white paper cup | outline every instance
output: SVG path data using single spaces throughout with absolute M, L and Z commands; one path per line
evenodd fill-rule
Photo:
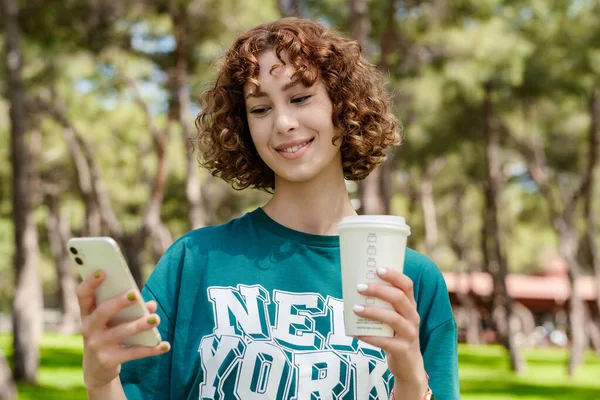
M 357 284 L 364 283 L 378 283 L 390 285 L 378 277 L 376 270 L 381 267 L 391 270 L 403 271 L 407 238 L 410 234 L 410 228 L 403 217 L 383 215 L 346 216 L 337 226 L 340 240 L 341 265 L 343 293 L 345 333 L 348 336 L 384 336 L 391 337 L 394 333 L 391 327 L 384 323 L 360 317 L 353 312 L 355 304 L 391 309 L 391 304 L 373 297 L 367 297 L 357 292 Z

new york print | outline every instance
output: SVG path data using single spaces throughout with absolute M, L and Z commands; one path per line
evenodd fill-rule
M 343 300 L 329 296 L 325 297 L 317 293 L 293 293 L 276 290 L 269 292 L 259 285 L 240 285 L 236 287 L 208 287 L 208 297 L 212 304 L 215 327 L 212 334 L 202 338 L 198 350 L 203 372 L 203 379 L 200 385 L 200 399 L 280 400 L 287 399 L 303 400 L 350 399 L 388 399 L 393 380 L 386 363 L 384 351 L 344 334 Z

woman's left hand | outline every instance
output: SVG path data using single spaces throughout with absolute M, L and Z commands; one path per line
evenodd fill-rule
M 414 293 L 412 280 L 400 272 L 388 269 L 379 268 L 377 272 L 381 279 L 391 284 L 391 286 L 377 283 L 359 284 L 357 289 L 362 295 L 377 298 L 392 304 L 392 310 L 375 307 L 363 306 L 355 306 L 355 313 L 361 317 L 383 322 L 391 327 L 394 331 L 394 337 L 364 336 L 359 336 L 358 339 L 382 349 L 386 352 L 388 368 L 395 377 L 395 393 L 402 393 L 402 399 L 420 399 L 427 389 L 427 380 L 422 356 L 420 351 L 419 334 L 420 317 L 418 313 Z

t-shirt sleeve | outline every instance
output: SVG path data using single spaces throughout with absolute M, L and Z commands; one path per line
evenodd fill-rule
M 424 256 L 420 266 L 419 282 L 415 283 L 415 296 L 417 297 L 418 311 L 421 318 L 420 337 L 421 351 L 423 356 L 425 368 L 430 378 L 429 384 L 436 400 L 456 400 L 460 398 L 459 390 L 457 345 L 458 346 L 457 326 L 452 312 L 446 284 L 442 274 L 436 265 Z
M 439 326 L 429 333 L 428 342 L 423 354 L 425 368 L 430 377 L 429 385 L 434 393 L 435 399 L 446 400 L 457 400 L 460 398 L 459 387 L 457 357 L 457 330 L 455 321 L 452 319 Z
M 185 246 L 180 239 L 174 243 L 164 254 L 149 278 L 141 292 L 145 301 L 153 300 L 157 302 L 157 309 L 156 313 L 160 319 L 160 323 L 158 327 L 162 340 L 170 343 L 172 348 L 169 352 L 160 355 L 132 361 L 122 364 L 120 378 L 128 400 L 149 399 L 170 399 L 171 389 L 172 353 L 175 346 L 174 339 L 174 333 L 176 314 L 176 300 L 178 296 L 180 275 L 185 254 Z
M 124 391 L 128 400 L 157 399 L 166 399 L 170 397 L 170 383 L 172 350 L 164 354 L 123 363 L 120 376 Z M 163 308 L 157 300 L 158 306 L 156 312 L 161 322 L 158 328 L 161 335 L 162 340 L 172 343 L 172 330 Z M 155 297 L 147 285 L 142 289 L 142 296 L 145 301 L 156 300 Z

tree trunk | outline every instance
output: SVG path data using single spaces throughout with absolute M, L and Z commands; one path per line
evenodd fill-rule
M 348 0 L 349 12 L 350 21 L 349 21 L 351 37 L 359 43 L 362 49 L 363 55 L 366 59 L 370 59 L 371 53 L 369 43 L 369 39 L 371 32 L 371 26 L 368 5 L 368 0 Z
M 498 206 L 499 198 L 502 188 L 502 182 L 500 156 L 500 135 L 494 111 L 492 99 L 492 84 L 488 82 L 485 86 L 484 113 L 486 146 L 487 150 L 487 181 L 485 193 L 485 220 L 489 253 L 490 269 L 494 281 L 493 304 L 494 309 L 492 313 L 496 318 L 496 322 L 501 340 L 509 352 L 512 370 L 521 374 L 525 368 L 525 361 L 515 339 L 518 332 L 518 327 L 513 316 L 513 304 L 506 287 L 506 277 L 508 272 L 507 263 L 502 246 L 500 227 L 498 221 Z
M 478 308 L 475 296 L 473 294 L 471 280 L 471 271 L 469 270 L 463 271 L 459 266 L 463 260 L 462 251 L 459 251 L 456 256 L 460 258 L 455 271 L 458 281 L 462 282 L 463 276 L 465 277 L 468 283 L 467 286 L 467 293 L 464 293 L 459 289 L 456 294 L 459 301 L 465 311 L 466 317 L 465 321 L 466 327 L 466 343 L 473 345 L 478 345 L 481 341 L 481 314 Z
M 381 194 L 382 208 L 382 214 L 391 214 L 391 201 L 393 194 L 393 184 L 394 162 L 394 153 L 390 151 L 386 160 L 382 166 L 380 167 L 381 171 L 381 176 L 379 180 L 379 193 Z
M 394 52 L 397 47 L 397 37 L 399 36 L 397 30 L 396 19 L 398 4 L 395 0 L 388 0 L 388 4 L 386 28 L 381 38 L 380 47 L 380 57 L 377 67 L 387 75 L 389 68 L 389 61 L 390 55 Z M 391 214 L 391 202 L 393 194 L 393 175 L 395 170 L 394 165 L 394 151 L 389 151 L 386 161 L 380 168 L 381 174 L 378 178 L 378 191 L 373 196 L 375 207 L 380 208 L 379 213 L 384 214 Z M 368 35 L 366 40 L 364 46 L 368 46 Z M 375 200 L 376 195 L 379 199 Z
M 6 86 L 10 108 L 11 134 L 12 193 L 12 214 L 14 226 L 14 241 L 15 245 L 14 264 L 16 274 L 16 284 L 13 310 L 14 379 L 18 381 L 36 382 L 36 376 L 39 365 L 39 342 L 43 329 L 43 310 L 40 275 L 37 269 L 39 264 L 39 253 L 37 229 L 31 212 L 30 179 L 28 162 L 29 156 L 26 141 L 26 122 L 25 89 L 21 74 L 22 58 L 20 43 L 21 32 L 18 23 L 18 3 L 10 0 L 0 1 L 3 15 L 7 79 Z
M 382 183 L 380 182 L 382 179 L 382 168 L 380 167 L 372 171 L 369 176 L 360 183 L 360 192 L 362 213 L 365 214 L 377 215 L 388 214 L 385 205 L 386 203 L 381 192 Z
M 167 126 L 164 131 L 155 136 L 155 149 L 158 160 L 157 170 L 152 185 L 150 195 L 150 200 L 142 220 L 142 224 L 138 233 L 139 237 L 140 250 L 143 250 L 145 243 L 145 238 L 149 235 L 151 236 L 154 254 L 160 256 L 166 251 L 173 241 L 170 231 L 164 224 L 161 219 L 161 209 L 164 196 L 166 181 L 168 176 L 167 153 L 167 146 L 170 133 L 170 129 L 171 121 L 167 121 Z
M 46 99 L 39 96 L 33 105 L 37 110 L 45 112 L 63 127 L 63 135 L 67 143 L 77 176 L 77 186 L 82 195 L 86 211 L 86 234 L 90 236 L 99 236 L 102 232 L 102 221 L 107 226 L 111 236 L 118 240 L 122 235 L 122 230 L 119 222 L 112 208 L 108 192 L 93 158 L 91 148 L 69 120 L 63 105 L 56 99 Z
M 64 127 L 62 131 L 72 157 L 77 175 L 78 183 L 78 187 L 81 193 L 85 207 L 86 219 L 85 234 L 91 236 L 100 236 L 102 231 L 101 216 L 99 207 L 96 200 L 96 196 L 94 192 L 92 174 L 90 167 L 78 140 L 77 141 L 76 133 L 71 127 Z
M 422 175 L 420 192 L 422 209 L 423 213 L 425 230 L 425 238 L 426 250 L 429 255 L 433 254 L 438 242 L 438 232 L 436 208 L 433 193 L 433 178 L 429 168 L 425 168 Z
M 478 307 L 475 296 L 473 294 L 471 280 L 471 264 L 466 259 L 466 242 L 463 234 L 461 230 L 466 224 L 468 218 L 463 205 L 463 201 L 465 192 L 464 188 L 455 191 L 454 196 L 454 210 L 456 211 L 457 221 L 452 226 L 448 226 L 450 241 L 450 246 L 456 256 L 457 260 L 455 270 L 456 275 L 459 282 L 465 277 L 467 281 L 467 294 L 457 289 L 457 298 L 465 311 L 466 317 L 465 321 L 466 325 L 466 343 L 473 345 L 480 344 L 481 334 L 481 314 Z
M 590 118 L 589 143 L 590 158 L 589 162 L 591 170 L 590 182 L 585 194 L 585 210 L 587 247 L 589 252 L 589 257 L 594 269 L 596 281 L 596 302 L 598 311 L 600 312 L 600 250 L 596 239 L 596 235 L 598 224 L 593 204 L 594 204 L 593 197 L 597 176 L 598 162 L 598 149 L 599 145 L 598 132 L 600 124 L 600 88 L 596 88 L 592 93 L 589 105 Z M 600 315 L 594 315 L 590 322 L 590 338 L 597 355 L 600 355 Z
M 589 154 L 588 167 L 590 175 L 589 179 L 589 183 L 585 188 L 585 200 L 584 209 L 586 225 L 585 237 L 589 254 L 589 259 L 593 267 L 595 273 L 596 283 L 596 300 L 598 309 L 600 312 L 600 252 L 596 238 L 598 225 L 594 208 L 594 193 L 597 176 L 599 143 L 598 137 L 598 133 L 600 122 L 600 88 L 595 88 L 592 92 L 589 103 L 590 125 L 588 139 L 588 146 Z M 596 322 L 600 319 L 600 315 L 596 317 Z M 598 346 L 597 350 L 600 355 L 600 346 Z
M 39 342 L 43 333 L 43 307 L 42 284 L 38 268 L 40 261 L 40 255 L 38 233 L 31 207 L 27 182 L 19 182 L 15 178 L 13 197 L 13 210 L 15 230 L 15 259 L 17 280 L 13 308 L 14 375 L 16 380 L 32 383 L 36 382 L 40 359 L 39 348 Z M 13 169 L 18 170 L 17 166 L 19 162 L 26 166 L 27 154 L 19 153 L 27 148 L 19 149 L 19 145 L 12 146 Z
M 141 254 L 144 248 L 145 240 L 148 234 L 141 229 L 140 230 L 131 234 L 124 235 L 120 244 L 124 256 L 134 279 L 139 288 L 143 287 L 144 283 L 142 267 Z
M 597 320 L 590 319 L 588 322 L 588 328 L 590 340 L 591 345 L 597 355 L 600 356 L 600 325 Z
M 300 0 L 279 0 L 277 1 L 279 11 L 282 17 L 289 17 L 291 16 L 296 17 L 300 17 Z
M 170 230 L 162 221 L 160 217 L 160 204 L 157 210 L 146 215 L 144 219 L 144 226 L 139 234 L 144 236 L 140 241 L 143 247 L 139 250 L 142 251 L 145 246 L 145 237 L 150 236 L 151 240 L 155 264 L 174 241 L 173 240 Z
M 0 400 L 17 400 L 17 391 L 11 371 L 6 361 L 3 350 L 0 348 Z
M 536 327 L 535 317 L 529 308 L 518 302 L 514 302 L 513 307 L 513 316 L 519 325 L 520 327 L 520 331 L 527 336 L 533 333 Z
M 185 14 L 172 5 L 171 10 L 171 16 L 175 27 L 175 31 L 177 59 L 175 70 L 173 97 L 176 101 L 176 112 L 181 130 L 182 141 L 184 145 L 184 149 L 186 156 L 186 198 L 188 207 L 189 219 L 189 230 L 200 228 L 207 225 L 207 218 L 203 201 L 203 190 L 198 171 L 199 165 L 193 151 L 193 146 L 190 145 L 192 139 L 190 133 L 189 124 L 191 120 L 189 113 L 190 105 L 190 97 L 188 87 L 188 74 L 189 66 L 188 59 L 189 55 L 188 50 L 188 43 L 189 37 L 188 24 L 185 19 Z M 279 5 L 283 6 L 280 0 Z
M 372 171 L 369 176 L 360 182 L 360 195 L 362 214 L 388 214 L 390 209 L 386 210 L 386 202 L 382 190 L 385 186 L 383 180 L 382 166 Z M 370 53 L 369 39 L 371 31 L 371 26 L 367 0 L 348 0 L 350 15 L 349 23 L 350 27 L 351 37 L 359 43 L 362 49 L 362 54 L 367 60 L 370 59 Z
M 435 159 L 427 166 L 424 167 L 421 179 L 421 188 L 420 193 L 425 229 L 425 241 L 428 254 L 432 254 L 437 246 L 438 238 L 438 230 L 437 215 L 434 196 L 434 177 L 443 169 L 446 164 L 446 157 L 442 156 Z
M 588 336 L 587 325 L 587 313 L 586 306 L 575 287 L 575 285 L 580 276 L 580 266 L 577 259 L 578 239 L 578 235 L 573 223 L 575 208 L 568 208 L 559 216 L 555 222 L 555 228 L 558 233 L 558 239 L 559 255 L 568 264 L 568 273 L 571 289 L 571 293 L 569 301 L 569 328 L 571 339 L 571 350 L 568 365 L 568 374 L 573 375 L 578 367 L 583 363 L 584 354 L 587 347 Z M 572 202 L 570 207 L 574 207 L 574 202 Z
M 571 292 L 569 312 L 572 347 L 568 364 L 568 374 L 573 376 L 576 370 L 583 362 L 588 343 L 589 333 L 588 329 L 590 317 L 585 303 L 579 295 L 575 287 L 576 283 L 579 278 L 581 269 L 577 257 L 579 239 L 575 222 L 576 203 L 581 196 L 585 197 L 584 211 L 587 221 L 586 238 L 588 242 L 588 246 L 598 282 L 598 251 L 595 236 L 595 219 L 592 206 L 592 201 L 596 167 L 598 162 L 598 128 L 600 117 L 600 94 L 598 88 L 594 88 L 591 93 L 588 104 L 590 119 L 590 124 L 588 137 L 589 149 L 588 161 L 585 175 L 580 187 L 567 202 L 561 215 L 555 219 L 554 224 L 559 236 L 559 253 L 569 266 L 569 278 L 571 285 Z M 600 298 L 600 292 L 596 295 Z M 596 300 L 600 305 L 600 299 Z M 596 286 L 600 288 L 600 283 Z
M 72 263 L 66 249 L 65 244 L 71 235 L 68 214 L 66 217 L 60 209 L 59 196 L 59 188 L 55 186 L 54 192 L 47 195 L 46 202 L 49 212 L 47 220 L 47 227 L 50 244 L 50 248 L 57 272 L 58 292 L 63 313 L 62 320 L 58 330 L 59 333 L 65 335 L 71 335 L 79 331 L 81 326 L 80 312 L 78 302 L 76 295 L 76 286 L 77 286 Z
M 584 302 L 579 295 L 575 287 L 575 283 L 580 276 L 578 263 L 575 258 L 576 256 L 573 252 L 574 247 L 572 243 L 575 232 L 571 231 L 562 234 L 559 240 L 559 251 L 563 259 L 567 260 L 569 267 L 569 278 L 571 285 L 571 295 L 569 301 L 569 319 L 571 339 L 571 350 L 568 365 L 568 372 L 572 377 L 578 367 L 583 363 L 585 351 L 587 347 L 587 340 L 588 336 L 586 323 L 587 317 L 586 307 Z
M 199 165 L 189 144 L 189 129 L 183 127 L 185 119 L 182 118 L 181 122 L 182 130 L 181 134 L 184 140 L 186 155 L 186 195 L 189 211 L 189 230 L 197 229 L 207 225 L 208 219 L 205 210 L 205 205 L 203 201 L 203 189 L 198 170 Z

